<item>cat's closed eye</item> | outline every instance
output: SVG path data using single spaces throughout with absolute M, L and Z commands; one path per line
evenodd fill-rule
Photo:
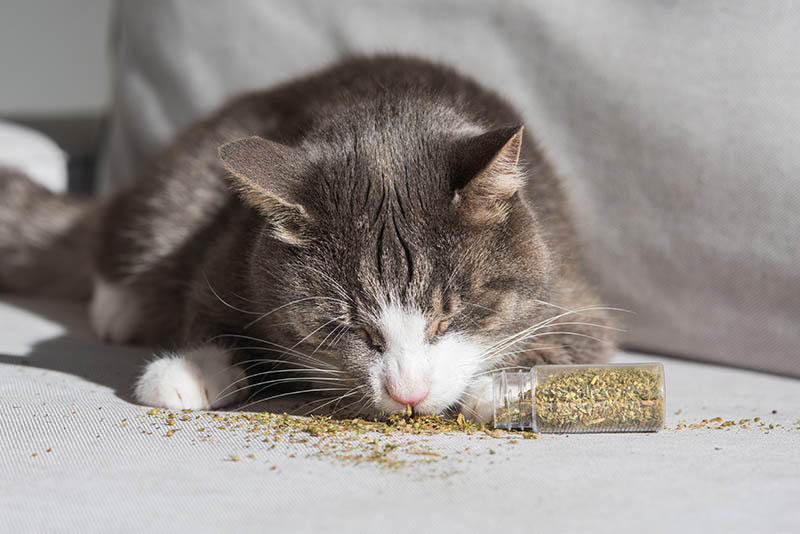
M 432 342 L 436 336 L 444 334 L 447 330 L 450 324 L 450 319 L 441 319 L 433 321 L 429 324 L 426 335 L 426 339 L 428 342 Z
M 383 352 L 385 348 L 383 340 L 379 334 L 375 330 L 368 326 L 361 326 L 354 329 L 354 331 L 371 349 Z
M 447 320 L 440 320 L 437 325 L 436 328 L 436 333 L 441 334 L 445 333 L 449 325 L 449 321 Z

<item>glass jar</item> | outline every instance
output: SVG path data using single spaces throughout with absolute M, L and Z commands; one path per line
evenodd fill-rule
M 633 364 L 541 365 L 528 370 L 510 371 L 504 370 L 493 373 L 494 427 L 502 429 L 529 429 L 534 432 L 555 433 L 598 432 L 651 432 L 660 430 L 664 426 L 665 410 L 664 367 L 658 362 Z

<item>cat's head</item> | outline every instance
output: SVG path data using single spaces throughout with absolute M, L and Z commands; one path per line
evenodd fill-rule
M 293 147 L 253 136 L 224 145 L 219 151 L 236 190 L 263 218 L 263 227 L 252 249 L 248 279 L 249 299 L 271 306 L 253 327 L 286 350 L 282 356 L 310 369 L 307 376 L 326 379 L 314 383 L 336 395 L 345 394 L 378 411 L 398 412 L 410 405 L 419 413 L 439 413 L 459 403 L 477 378 L 498 365 L 511 346 L 502 341 L 531 324 L 541 298 L 546 298 L 552 271 L 548 251 L 538 233 L 535 217 L 519 194 L 525 177 L 518 161 L 522 145 L 522 127 L 482 132 L 431 134 L 421 143 L 419 137 L 396 135 L 390 144 L 378 136 L 350 139 L 350 143 L 316 141 Z

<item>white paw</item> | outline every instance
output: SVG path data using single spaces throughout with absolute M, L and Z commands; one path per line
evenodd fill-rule
M 138 401 L 145 405 L 170 409 L 215 409 L 232 403 L 242 398 L 247 391 L 247 383 L 244 371 L 240 366 L 230 366 L 230 358 L 224 349 L 213 345 L 208 345 L 176 354 L 167 355 L 148 364 L 135 387 L 135 396 Z
M 91 325 L 97 336 L 104 341 L 121 344 L 131 341 L 137 329 L 142 310 L 141 299 L 129 289 L 121 285 L 107 282 L 96 278 L 89 312 Z
M 492 423 L 494 414 L 493 405 L 492 378 L 487 376 L 477 378 L 467 390 L 461 405 L 461 413 L 468 419 L 478 423 L 488 424 Z

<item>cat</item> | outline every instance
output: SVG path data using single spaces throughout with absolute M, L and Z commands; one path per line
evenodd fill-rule
M 0 290 L 88 297 L 91 326 L 104 341 L 152 345 L 157 358 L 146 365 L 133 390 L 139 403 L 171 409 L 214 409 L 235 405 L 257 393 L 312 391 L 328 402 L 348 403 L 356 413 L 460 413 L 482 423 L 492 419 L 490 372 L 496 368 L 552 363 L 604 362 L 615 348 L 615 324 L 580 271 L 575 232 L 561 181 L 515 110 L 499 96 L 446 66 L 406 56 L 354 57 L 274 88 L 237 97 L 209 118 L 187 129 L 160 155 L 133 187 L 103 201 L 53 195 L 10 170 L 0 173 Z

